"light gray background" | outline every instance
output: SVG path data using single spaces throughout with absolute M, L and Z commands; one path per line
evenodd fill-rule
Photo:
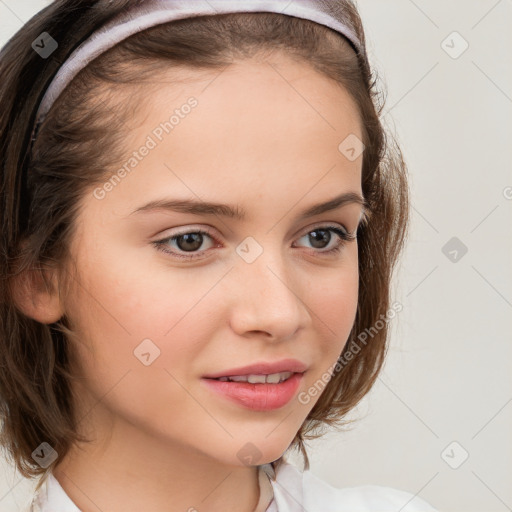
M 412 194 L 412 216 L 411 237 L 396 276 L 394 298 L 402 303 L 404 309 L 391 321 L 393 338 L 385 368 L 371 393 L 352 414 L 361 418 L 350 433 L 330 433 L 321 440 L 309 443 L 312 472 L 336 487 L 376 484 L 403 489 L 418 495 L 443 512 L 503 512 L 512 510 L 512 371 L 511 315 L 512 311 L 512 151 L 512 67 L 510 57 L 512 45 L 512 0 L 359 0 L 359 6 L 366 29 L 370 58 L 388 89 L 386 119 L 397 133 L 409 165 Z M 0 45 L 4 42 L 49 1 L 0 0 Z M 29 497 L 35 484 L 22 478 L 5 462 L 0 483 L 0 511 L 17 512 Z M 467 247 L 466 255 L 458 251 L 456 262 L 443 254 L 443 247 L 454 236 Z M 459 55 L 465 40 L 470 47 Z

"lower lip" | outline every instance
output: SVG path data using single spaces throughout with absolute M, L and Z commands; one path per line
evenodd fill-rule
M 288 403 L 294 396 L 301 383 L 303 377 L 303 373 L 295 373 L 288 379 L 278 384 L 238 382 L 225 381 L 203 378 L 202 380 L 213 390 L 223 395 L 228 399 L 252 410 L 265 411 L 279 409 Z

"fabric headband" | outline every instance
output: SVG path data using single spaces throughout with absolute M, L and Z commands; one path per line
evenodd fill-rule
M 364 52 L 360 41 L 352 29 L 345 25 L 339 9 L 333 8 L 333 2 L 328 0 L 241 0 L 145 0 L 139 4 L 128 8 L 96 31 L 76 48 L 62 65 L 46 90 L 37 111 L 31 142 L 34 141 L 39 127 L 44 120 L 51 107 L 65 88 L 78 73 L 82 69 L 91 61 L 121 41 L 136 33 L 157 25 L 176 20 L 198 16 L 242 12 L 272 12 L 305 19 L 324 25 L 342 34 L 352 45 L 358 55 Z

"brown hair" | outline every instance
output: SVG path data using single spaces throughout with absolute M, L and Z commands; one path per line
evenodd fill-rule
M 216 70 L 255 53 L 282 49 L 312 65 L 319 72 L 341 84 L 353 98 L 359 110 L 363 131 L 362 190 L 367 202 L 367 216 L 358 228 L 359 292 L 357 313 L 351 334 L 341 354 L 342 371 L 335 371 L 289 447 L 301 450 L 307 470 L 310 466 L 303 441 L 323 435 L 315 431 L 323 425 L 342 426 L 352 423 L 344 417 L 371 389 L 380 371 L 387 349 L 388 330 L 385 322 L 368 343 L 359 344 L 356 357 L 343 359 L 353 349 L 359 334 L 378 323 L 389 310 L 391 276 L 406 236 L 409 216 L 407 170 L 395 139 L 387 134 L 380 119 L 384 101 L 365 53 L 358 56 L 348 42 L 333 30 L 310 21 L 274 13 L 242 13 L 195 17 L 164 24 L 134 35 L 103 54 L 81 71 L 57 100 L 42 125 L 31 153 L 29 142 L 36 109 L 49 82 L 71 51 L 95 30 L 137 0 L 109 1 L 57 0 L 32 18 L 9 40 L 0 54 L 0 162 L 0 212 L 3 229 L 0 244 L 0 366 L 0 410 L 2 417 L 1 443 L 24 477 L 46 474 L 53 466 L 43 469 L 30 455 L 45 440 L 64 458 L 73 443 L 85 440 L 78 435 L 71 371 L 74 352 L 69 341 L 73 334 L 65 317 L 52 324 L 43 324 L 23 314 L 16 303 L 12 278 L 27 270 L 43 286 L 51 286 L 44 271 L 49 268 L 63 269 L 71 260 L 68 250 L 75 226 L 80 198 L 95 186 L 104 182 L 110 168 L 121 160 L 127 119 L 142 108 L 143 93 L 159 82 L 153 78 L 167 64 Z M 337 0 L 333 5 L 365 45 L 363 28 L 355 5 L 349 0 Z M 42 59 L 30 45 L 45 30 L 60 44 L 50 58 Z M 273 464 L 277 468 L 283 456 Z

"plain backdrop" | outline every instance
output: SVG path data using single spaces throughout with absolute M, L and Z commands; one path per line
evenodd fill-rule
M 338 488 L 369 484 L 392 486 L 418 495 L 443 512 L 504 512 L 512 510 L 512 323 L 512 151 L 512 66 L 509 53 L 512 46 L 512 0 L 359 0 L 359 5 L 366 31 L 370 60 L 387 88 L 385 121 L 396 132 L 409 167 L 412 209 L 409 243 L 395 275 L 394 299 L 404 308 L 391 322 L 392 338 L 386 366 L 372 391 L 352 413 L 358 420 L 348 433 L 331 432 L 308 445 L 312 472 Z M 0 41 L 1 45 L 38 11 L 50 3 L 46 1 L 0 0 Z M 22 478 L 4 461 L 0 481 L 0 512 L 17 512 L 30 496 L 35 483 Z M 292 461 L 300 465 L 301 458 L 292 455 Z

